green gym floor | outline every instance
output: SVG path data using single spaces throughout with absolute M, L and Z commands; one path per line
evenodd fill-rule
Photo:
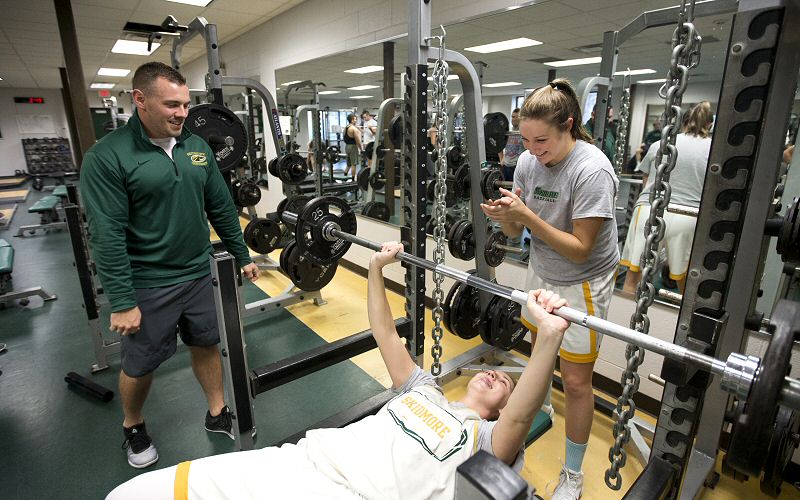
M 37 224 L 39 218 L 26 209 L 46 193 L 31 191 L 26 203 L 21 203 L 9 229 L 0 233 L 15 249 L 13 279 L 14 289 L 41 286 L 59 299 L 45 303 L 34 297 L 26 308 L 17 304 L 0 311 L 0 342 L 7 344 L 7 350 L 0 355 L 0 469 L 3 481 L 0 492 L 2 499 L 100 499 L 117 485 L 141 472 L 127 465 L 121 428 L 122 414 L 117 392 L 118 355 L 110 356 L 110 368 L 91 376 L 94 354 L 67 231 L 21 238 L 12 237 L 19 225 Z M 148 470 L 174 465 L 184 460 L 234 451 L 233 441 L 223 435 L 207 433 L 203 428 L 206 400 L 191 371 L 188 350 L 179 347 L 178 353 L 159 368 L 144 410 L 147 426 L 160 455 L 159 462 Z M 258 434 L 256 447 L 265 447 L 384 390 L 382 386 L 352 362 L 343 362 L 258 396 L 254 404 Z M 253 369 L 326 342 L 288 312 L 281 310 L 260 315 L 246 323 L 249 365 Z M 72 389 L 64 381 L 65 374 L 73 370 L 114 391 L 115 398 L 108 404 Z M 250 284 L 244 293 L 248 302 L 265 297 L 263 292 Z

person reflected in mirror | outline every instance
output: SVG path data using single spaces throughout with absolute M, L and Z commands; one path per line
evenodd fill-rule
M 669 182 L 671 190 L 670 205 L 681 205 L 693 208 L 699 208 L 712 139 L 710 130 L 713 124 L 713 113 L 709 101 L 703 101 L 692 107 L 687 114 L 681 133 L 677 134 L 675 143 L 678 153 L 676 164 L 670 175 Z M 633 209 L 620 264 L 627 268 L 623 290 L 634 294 L 641 278 L 642 254 L 646 247 L 645 228 L 650 216 L 650 196 L 655 178 L 656 158 L 661 142 L 657 141 L 651 145 L 642 161 L 637 168 L 643 175 L 643 189 Z M 683 294 L 697 217 L 664 211 L 665 231 L 662 244 L 666 251 L 666 264 L 669 269 L 669 277 L 677 283 L 678 289 Z
M 520 109 L 520 133 L 525 150 L 518 159 L 512 190 L 501 189 L 502 198 L 485 201 L 480 207 L 488 217 L 500 223 L 504 233 L 511 238 L 517 238 L 525 227 L 531 232 L 530 254 L 525 289 L 550 288 L 569 301 L 575 308 L 605 319 L 610 304 L 619 256 L 614 208 L 618 187 L 618 180 L 609 159 L 594 145 L 590 136 L 581 124 L 581 109 L 575 92 L 568 80 L 558 79 L 528 95 Z M 566 448 L 565 461 L 553 499 L 578 499 L 583 488 L 582 466 L 594 415 L 594 399 L 592 389 L 593 366 L 598 356 L 602 334 L 574 325 L 567 330 L 559 355 L 566 402 Z M 521 322 L 531 331 L 533 345 L 538 341 L 536 321 L 523 311 Z M 552 414 L 549 395 L 542 410 Z
M 360 159 L 360 154 L 362 150 L 362 135 L 360 130 L 356 123 L 357 119 L 356 114 L 347 114 L 347 120 L 348 124 L 345 128 L 344 133 L 344 138 L 346 158 L 346 166 L 344 174 L 349 175 L 355 180 Z
M 377 122 L 368 110 L 363 110 L 361 115 L 363 131 L 362 134 L 362 138 L 363 150 L 366 151 L 369 149 L 369 144 L 373 144 L 373 148 L 375 147 L 374 143 L 377 132 Z M 372 155 L 367 155 L 367 166 L 371 168 L 372 164 Z
M 511 129 L 507 137 L 507 141 L 505 147 L 499 154 L 502 175 L 504 180 L 509 181 L 513 181 L 514 173 L 519 156 L 524 150 L 519 130 L 519 119 L 520 108 L 515 108 L 511 114 Z

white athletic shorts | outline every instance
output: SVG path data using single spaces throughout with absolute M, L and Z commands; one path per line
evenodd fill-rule
M 691 216 L 672 213 L 664 211 L 664 219 L 666 226 L 662 245 L 666 252 L 670 278 L 674 280 L 684 279 L 687 273 L 697 218 Z M 641 258 L 646 245 L 646 240 L 644 234 L 644 228 L 650 214 L 650 204 L 639 204 L 634 207 L 630 225 L 621 257 L 621 265 L 628 267 L 631 271 L 640 272 L 642 263 Z
M 567 300 L 568 306 L 600 318 L 606 319 L 613 291 L 617 271 L 616 266 L 607 273 L 598 277 L 580 283 L 569 285 L 556 285 L 546 282 L 537 276 L 529 267 L 526 280 L 526 290 L 532 290 L 541 288 L 551 290 Z M 565 333 L 559 354 L 562 359 L 576 363 L 593 363 L 598 356 L 603 334 L 576 324 L 571 324 Z M 521 321 L 531 332 L 531 336 L 535 336 L 537 330 L 534 322 L 524 306 Z

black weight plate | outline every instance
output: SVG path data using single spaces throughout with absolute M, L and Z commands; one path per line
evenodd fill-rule
M 255 183 L 249 180 L 245 180 L 243 181 L 237 180 L 238 186 L 235 190 L 234 202 L 236 206 L 243 207 L 248 207 L 255 206 L 261 199 L 261 190 Z
M 461 260 L 472 260 L 475 256 L 475 244 L 473 224 L 469 220 L 464 220 L 452 229 L 448 234 L 453 234 L 453 239 L 449 243 L 451 253 L 457 258 Z
M 366 204 L 362 212 L 366 216 L 386 222 L 388 222 L 390 217 L 389 210 L 388 206 L 384 203 L 379 201 L 374 201 Z
M 285 183 L 291 185 L 298 185 L 305 181 L 307 174 L 307 164 L 305 158 L 295 153 L 290 153 L 279 157 L 276 168 L 278 172 L 278 177 Z
M 357 227 L 356 217 L 350 206 L 342 199 L 330 196 L 315 198 L 307 203 L 299 216 L 295 230 L 298 251 L 313 261 L 319 264 L 325 264 L 339 259 L 347 252 L 351 243 L 343 239 L 338 239 L 331 241 L 324 238 L 322 231 L 324 224 L 328 222 L 333 222 L 337 224 L 342 232 L 355 235 Z
M 277 166 L 278 158 L 276 157 L 269 161 L 268 166 L 267 168 L 270 174 L 276 177 L 279 177 Z
M 391 141 L 393 146 L 397 148 L 402 144 L 403 136 L 403 114 L 398 114 L 391 119 L 389 127 L 389 137 Z
M 381 144 L 379 144 L 376 151 L 375 150 L 375 155 L 379 160 L 383 159 L 387 151 L 387 149 L 382 142 Z
M 786 407 L 779 407 L 764 467 L 764 471 L 760 483 L 760 490 L 772 497 L 778 497 L 781 492 L 781 485 L 783 481 L 784 471 L 790 462 L 794 452 L 798 445 L 796 437 L 800 429 L 800 413 Z
M 289 198 L 283 198 L 278 204 L 276 208 L 276 212 L 280 218 L 286 207 L 289 200 Z
M 483 120 L 485 144 L 485 148 L 487 160 L 491 160 L 497 158 L 506 145 L 507 139 L 507 134 L 509 130 L 509 122 L 507 118 L 503 113 L 497 112 L 485 114 Z
M 509 351 L 519 344 L 524 338 L 526 329 L 519 320 L 521 316 L 521 305 L 508 299 L 497 297 L 498 302 L 493 312 L 494 316 L 491 321 L 487 321 L 487 330 L 490 330 L 491 344 L 505 351 Z
M 436 179 L 432 178 L 427 181 L 426 194 L 428 203 L 435 203 L 435 199 Z
M 289 275 L 288 268 L 288 261 L 291 256 L 291 254 L 296 246 L 296 242 L 294 240 L 290 240 L 284 247 L 280 255 L 279 260 L 279 265 L 281 269 L 285 272 L 287 276 Z
M 247 134 L 243 123 L 232 111 L 218 104 L 207 103 L 194 106 L 189 109 L 185 124 L 190 131 L 204 139 L 210 145 L 215 157 L 219 169 L 224 172 L 232 169 L 239 165 L 247 153 Z
M 385 178 L 380 172 L 376 171 L 369 175 L 368 181 L 369 185 L 375 190 L 381 190 L 385 185 Z
M 491 267 L 498 267 L 504 260 L 506 252 L 502 249 L 496 247 L 497 244 L 503 245 L 507 245 L 507 237 L 502 231 L 493 231 L 488 236 L 484 253 L 484 257 L 487 264 Z
M 370 169 L 364 168 L 357 174 L 357 184 L 359 188 L 363 191 L 369 191 Z
M 285 207 L 285 211 L 299 215 L 302 211 L 307 202 L 311 200 L 311 197 L 304 195 L 295 195 L 290 197 Z
M 449 170 L 455 170 L 459 166 L 460 166 L 464 158 L 464 155 L 460 146 L 454 145 L 447 148 L 446 153 L 447 160 Z
M 329 163 L 334 164 L 338 162 L 340 150 L 339 150 L 338 146 L 332 145 L 327 148 L 324 153 L 324 157 Z
M 465 285 L 455 294 L 453 301 L 453 307 L 451 311 L 450 323 L 454 331 L 460 338 L 471 339 L 481 334 L 484 325 L 480 313 L 479 292 L 476 288 Z
M 484 199 L 489 200 L 496 200 L 502 197 L 498 187 L 495 187 L 495 182 L 502 181 L 502 173 L 497 169 L 487 169 L 482 173 L 481 190 Z
M 463 225 L 468 223 L 470 221 L 464 220 L 460 220 L 449 227 L 446 232 L 446 236 L 448 244 L 448 249 L 451 254 L 455 256 L 459 250 L 456 244 L 456 242 L 462 230 L 461 229 Z M 430 233 L 433 235 L 433 228 Z
M 454 178 L 453 190 L 456 197 L 462 200 L 469 200 L 471 195 L 471 182 L 469 169 L 469 165 L 465 163 L 458 168 L 455 173 Z
M 330 263 L 321 265 L 313 262 L 306 258 L 295 249 L 287 262 L 289 269 L 288 275 L 297 288 L 306 291 L 318 291 L 331 282 L 334 276 L 338 266 L 338 262 L 334 261 Z
M 787 208 L 777 241 L 776 251 L 781 255 L 784 262 L 800 260 L 800 198 L 795 198 Z
M 250 221 L 249 221 L 244 230 L 243 231 L 243 239 L 245 243 L 249 246 L 248 242 L 252 237 L 253 228 L 255 227 L 255 222 L 259 219 L 254 219 Z
M 267 254 L 276 249 L 282 235 L 281 226 L 272 220 L 266 218 L 262 219 L 258 218 L 251 221 L 248 224 L 245 231 L 245 242 L 249 248 L 258 253 L 263 254 Z M 249 232 L 246 230 L 252 226 Z
M 726 458 L 728 464 L 742 473 L 758 477 L 766 460 L 770 437 L 777 414 L 779 394 L 783 386 L 784 377 L 788 374 L 794 337 L 800 333 L 800 303 L 782 299 L 774 306 L 769 328 L 772 333 L 769 343 L 750 388 L 746 402 L 739 401 L 733 423 L 731 437 Z
M 490 300 L 484 313 L 483 322 L 484 328 L 481 330 L 480 335 L 482 341 L 488 345 L 492 345 L 491 324 L 492 319 L 498 314 L 494 311 L 499 306 L 500 296 L 493 296 Z
M 443 323 L 446 329 L 452 333 L 456 333 L 451 329 L 451 322 L 450 322 L 453 298 L 456 292 L 462 285 L 462 283 L 455 280 L 449 291 L 442 306 L 443 312 Z

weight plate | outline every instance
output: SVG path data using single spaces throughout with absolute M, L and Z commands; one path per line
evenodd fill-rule
M 795 198 L 787 208 L 777 241 L 776 250 L 781 256 L 784 262 L 790 262 L 800 260 L 800 198 Z
M 369 184 L 370 177 L 370 168 L 364 168 L 360 170 L 357 176 L 357 184 L 359 188 L 363 191 L 369 191 L 370 182 Z
M 314 198 L 306 204 L 299 216 L 295 230 L 298 251 L 313 261 L 319 264 L 325 264 L 339 259 L 347 252 L 351 243 L 343 239 L 335 239 L 331 241 L 324 237 L 322 231 L 324 225 L 329 222 L 335 223 L 340 231 L 353 235 L 356 234 L 357 224 L 355 214 L 344 200 L 334 197 L 329 196 Z
M 727 455 L 727 463 L 740 472 L 758 477 L 766 460 L 770 436 L 777 413 L 779 396 L 785 377 L 789 372 L 793 342 L 796 335 L 800 334 L 800 303 L 782 299 L 775 306 L 771 316 L 769 329 L 772 333 L 768 346 L 751 385 L 746 402 L 738 404 L 733 424 Z
M 250 221 L 247 225 L 243 234 L 245 242 L 250 249 L 260 254 L 267 254 L 273 251 L 278 246 L 282 233 L 280 225 L 272 220 L 265 218 L 258 218 Z
M 453 190 L 456 197 L 462 200 L 469 200 L 471 195 L 471 182 L 469 170 L 469 165 L 465 163 L 458 168 L 455 173 L 454 178 Z
M 318 291 L 331 282 L 334 276 L 338 266 L 338 262 L 334 261 L 327 264 L 318 264 L 311 261 L 295 249 L 289 257 L 287 263 L 289 270 L 288 275 L 297 288 L 306 291 Z
M 382 160 L 384 157 L 387 151 L 387 149 L 383 143 L 381 143 L 377 146 L 377 150 L 375 152 L 375 156 L 379 159 L 377 160 Z
M 481 188 L 481 192 L 485 200 L 496 200 L 502 197 L 498 187 L 495 187 L 495 182 L 502 181 L 502 173 L 497 169 L 487 169 L 482 173 Z
M 274 177 L 279 177 L 279 172 L 278 174 L 277 166 L 278 158 L 276 157 L 269 161 L 267 169 L 271 175 L 276 176 Z
M 463 284 L 455 280 L 449 291 L 442 306 L 443 312 L 443 323 L 446 329 L 452 333 L 454 333 L 451 327 L 451 321 L 450 323 L 452 304 L 453 298 L 458 289 Z
M 324 153 L 324 157 L 329 163 L 333 164 L 338 163 L 340 150 L 338 146 L 332 145 L 327 148 Z
M 374 171 L 368 178 L 368 183 L 374 190 L 378 190 L 382 189 L 385 185 L 385 177 L 378 171 Z
M 480 333 L 481 340 L 488 345 L 492 345 L 491 324 L 492 319 L 496 316 L 495 310 L 498 306 L 500 298 L 499 296 L 493 296 L 488 303 L 483 319 L 483 323 L 485 326 Z
M 493 311 L 494 316 L 487 323 L 487 330 L 490 330 L 491 345 L 495 346 L 506 351 L 509 351 L 519 344 L 524 338 L 526 329 L 519 320 L 521 313 L 521 308 L 520 304 L 505 298 L 497 297 L 498 301 Z
M 244 180 L 244 181 L 237 179 L 234 183 L 234 202 L 236 206 L 243 207 L 251 207 L 256 205 L 261 199 L 261 190 L 255 183 L 249 180 Z
M 507 237 L 502 231 L 494 231 L 489 233 L 484 253 L 484 257 L 487 264 L 491 267 L 498 267 L 504 260 L 506 252 L 502 249 L 496 247 L 496 245 L 507 245 Z
M 469 220 L 464 220 L 452 228 L 448 235 L 452 234 L 453 238 L 448 242 L 452 255 L 461 260 L 472 260 L 475 256 L 475 244 L 473 224 Z
M 299 185 L 307 178 L 307 164 L 305 158 L 295 153 L 290 153 L 279 157 L 276 168 L 278 172 L 278 177 L 285 183 L 291 185 Z
M 499 154 L 505 147 L 507 140 L 507 134 L 509 130 L 509 123 L 508 119 L 502 112 L 487 113 L 483 118 L 486 160 L 499 160 Z
M 289 275 L 288 268 L 288 260 L 291 254 L 296 246 L 296 242 L 294 240 L 290 240 L 284 247 L 280 255 L 279 260 L 279 265 L 281 269 L 285 272 L 287 276 Z
M 471 339 L 481 334 L 484 324 L 480 314 L 479 291 L 475 288 L 470 286 L 464 285 L 454 295 L 450 321 L 453 330 L 460 338 Z
M 386 222 L 388 222 L 390 217 L 389 210 L 388 206 L 384 203 L 379 201 L 373 201 L 367 203 L 364 207 L 362 213 L 363 215 Z
M 461 229 L 462 224 L 469 221 L 464 220 L 460 220 L 454 224 L 447 230 L 446 234 L 448 249 L 451 254 L 455 256 L 458 251 L 456 244 L 457 236 Z M 433 228 L 431 231 L 433 237 Z M 431 222 L 434 220 L 431 218 Z
M 289 200 L 289 198 L 283 198 L 278 204 L 276 208 L 276 212 L 278 215 L 280 220 L 280 217 L 286 208 L 286 206 Z
M 243 123 L 232 111 L 218 104 L 207 103 L 194 106 L 189 109 L 185 124 L 190 131 L 204 139 L 212 149 L 219 169 L 224 172 L 237 167 L 244 158 L 247 151 L 247 134 Z
M 447 148 L 446 154 L 448 169 L 453 170 L 460 166 L 464 158 L 464 155 L 460 146 L 458 145 L 454 145 Z
M 403 136 L 403 114 L 398 114 L 391 119 L 389 129 L 389 137 L 394 147 L 397 148 L 402 144 Z
M 760 483 L 760 490 L 772 497 L 778 497 L 781 493 L 784 471 L 791 461 L 794 451 L 798 445 L 798 432 L 800 432 L 800 412 L 784 407 L 779 407 L 764 467 L 764 471 Z

